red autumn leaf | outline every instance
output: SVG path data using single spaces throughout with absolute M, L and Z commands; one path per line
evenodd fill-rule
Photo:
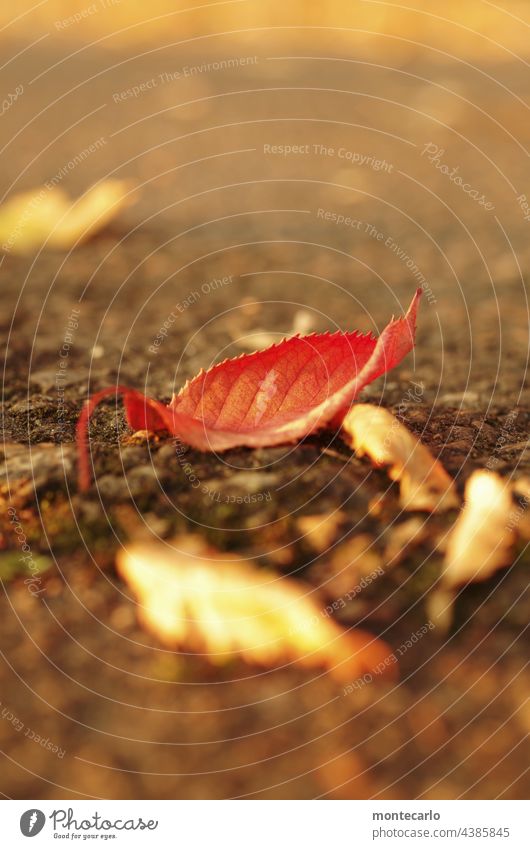
M 122 395 L 129 425 L 135 430 L 168 431 L 195 448 L 206 451 L 221 451 L 238 446 L 256 447 L 274 445 L 298 440 L 331 423 L 340 423 L 349 406 L 365 386 L 397 365 L 413 347 L 418 302 L 422 290 L 418 289 L 406 315 L 389 323 L 378 338 L 370 334 L 336 332 L 293 337 L 262 351 L 227 360 L 199 374 L 184 386 L 168 406 L 124 386 L 111 387 L 95 394 L 86 404 L 79 419 L 77 432 L 80 451 L 80 487 L 86 490 L 90 481 L 90 471 L 86 447 L 88 420 L 95 407 L 104 397 Z

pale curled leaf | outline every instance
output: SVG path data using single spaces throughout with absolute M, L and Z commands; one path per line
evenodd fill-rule
M 457 587 L 473 581 L 481 581 L 490 577 L 498 568 L 508 565 L 511 559 L 511 549 L 515 539 L 515 533 L 510 520 L 513 509 L 510 485 L 497 475 L 488 471 L 482 470 L 474 472 L 467 482 L 465 490 L 465 503 L 461 513 L 448 539 L 442 583 L 447 587 Z
M 498 569 L 511 563 L 511 552 L 515 539 L 515 532 L 511 518 L 513 509 L 510 486 L 493 472 L 481 470 L 473 473 L 466 485 L 464 497 L 465 503 L 448 539 L 441 582 L 428 599 L 427 610 L 431 619 L 443 630 L 447 630 L 452 623 L 454 598 L 459 588 L 473 582 L 486 580 Z
M 120 552 L 117 563 L 119 573 L 138 598 L 140 619 L 144 626 L 169 647 L 203 653 L 214 662 L 230 656 L 239 656 L 250 664 L 267 667 L 293 662 L 303 667 L 324 668 L 342 681 L 351 681 L 380 665 L 390 656 L 390 651 L 382 642 L 361 631 L 346 632 L 330 618 L 325 616 L 311 598 L 312 589 L 269 570 L 262 570 L 242 559 L 210 549 L 199 536 L 186 536 L 175 539 L 171 545 L 158 543 L 138 543 Z
M 459 501 L 453 481 L 439 462 L 419 440 L 395 417 L 387 409 L 367 404 L 355 404 L 342 421 L 346 438 L 359 456 L 367 454 L 375 465 L 388 467 L 389 476 L 400 483 L 400 502 L 403 509 L 431 512 L 450 509 L 458 506 Z
M 59 187 L 45 187 L 13 196 L 0 209 L 0 243 L 7 252 L 22 253 L 42 246 L 58 249 L 67 249 L 86 240 L 96 232 L 102 229 L 124 208 L 135 201 L 130 182 L 122 180 L 108 180 L 95 185 L 77 200 L 73 200 Z

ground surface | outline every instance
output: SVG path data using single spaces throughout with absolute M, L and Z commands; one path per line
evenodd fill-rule
M 169 438 L 132 438 L 113 404 L 101 405 L 91 432 L 98 485 L 85 495 L 77 493 L 73 436 L 78 411 L 87 393 L 119 381 L 165 400 L 202 366 L 271 342 L 294 330 L 378 329 L 407 305 L 418 283 L 407 263 L 410 256 L 425 280 L 416 351 L 400 368 L 366 390 L 365 399 L 391 407 L 439 456 L 462 490 L 470 471 L 489 463 L 507 476 L 530 472 L 527 444 L 530 407 L 527 385 L 528 317 L 524 276 L 530 264 L 529 230 L 517 198 L 526 188 L 529 78 L 515 63 L 480 68 L 427 55 L 397 63 L 332 61 L 333 39 L 295 60 L 286 37 L 264 34 L 255 63 L 158 83 L 138 97 L 112 98 L 133 85 L 213 58 L 175 48 L 133 58 L 91 49 L 69 60 L 45 42 L 6 67 L 6 90 L 25 80 L 25 96 L 5 114 L 7 145 L 1 160 L 0 183 L 5 193 L 40 185 L 101 136 L 105 143 L 61 182 L 74 195 L 108 174 L 132 178 L 142 186 L 138 201 L 98 237 L 69 253 L 5 254 L 2 265 L 4 471 L 1 496 L 16 515 L 40 571 L 40 596 L 31 595 L 19 562 L 19 542 L 7 512 L 3 520 L 1 647 L 0 791 L 10 797 L 314 798 L 519 798 L 527 794 L 525 737 L 530 723 L 524 680 L 528 558 L 522 541 L 513 566 L 459 596 L 451 633 L 431 631 L 403 656 L 399 686 L 376 684 L 349 694 L 325 675 L 288 668 L 259 673 L 237 663 L 213 669 L 199 659 L 167 652 L 137 625 L 134 603 L 113 571 L 115 550 L 149 526 L 162 537 L 197 530 L 220 548 L 235 550 L 320 586 L 323 605 L 347 591 L 348 575 L 333 575 L 333 555 L 361 537 L 386 574 L 339 613 L 343 625 L 361 624 L 396 647 L 429 621 L 427 599 L 441 569 L 441 545 L 455 515 L 430 519 L 400 514 L 395 489 L 333 434 L 317 436 L 296 447 L 233 451 L 218 457 L 187 453 L 194 473 L 212 495 L 191 488 Z M 328 551 L 315 552 L 296 524 L 301 516 L 339 510 L 345 514 Z M 441 161 L 454 168 L 495 207 L 488 211 L 420 154 L 428 142 L 444 150 Z M 56 377 L 73 308 L 79 311 L 67 354 L 64 404 Z M 340 149 L 387 161 L 387 169 L 351 163 Z M 264 150 L 264 145 L 308 145 L 308 151 L 285 155 Z M 270 494 L 261 504 L 232 504 L 229 495 Z M 170 312 L 179 312 L 167 338 L 150 351 Z M 224 56 L 240 57 L 250 52 L 226 40 Z M 413 541 L 394 557 L 413 520 Z M 357 223 L 339 224 L 324 213 L 347 215 Z

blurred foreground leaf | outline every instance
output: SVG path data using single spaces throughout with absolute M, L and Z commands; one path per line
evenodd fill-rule
M 269 668 L 288 662 L 304 667 L 324 668 L 341 681 L 352 681 L 379 666 L 390 672 L 390 666 L 383 666 L 391 653 L 383 642 L 359 630 L 347 632 L 322 611 L 312 598 L 312 588 L 268 570 L 260 569 L 250 562 L 212 549 L 198 536 L 178 537 L 171 545 L 156 542 L 135 544 L 118 555 L 118 571 L 138 598 L 140 619 L 144 626 L 169 647 L 205 654 L 211 662 L 221 662 L 232 656 L 239 656 L 250 664 Z
M 95 233 L 101 230 L 124 208 L 135 201 L 130 182 L 122 180 L 110 180 L 99 183 L 91 188 L 77 200 L 72 200 L 61 188 L 47 186 L 14 196 L 0 207 L 0 243 L 4 251 L 22 254 L 39 247 L 67 250 L 76 244 L 85 241 Z

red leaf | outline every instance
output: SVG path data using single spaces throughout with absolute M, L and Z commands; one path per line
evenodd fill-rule
M 134 430 L 166 430 L 199 450 L 221 451 L 238 446 L 258 447 L 298 440 L 324 426 L 339 422 L 362 388 L 397 365 L 413 347 L 418 302 L 422 291 L 418 289 L 405 316 L 389 322 L 378 339 L 369 334 L 335 332 L 290 338 L 263 351 L 227 360 L 190 380 L 167 406 L 126 387 L 118 386 L 101 391 L 91 398 L 81 413 L 77 430 L 80 453 L 80 488 L 86 490 L 91 480 L 85 441 L 89 417 L 101 399 L 111 395 L 123 395 L 128 422 Z

